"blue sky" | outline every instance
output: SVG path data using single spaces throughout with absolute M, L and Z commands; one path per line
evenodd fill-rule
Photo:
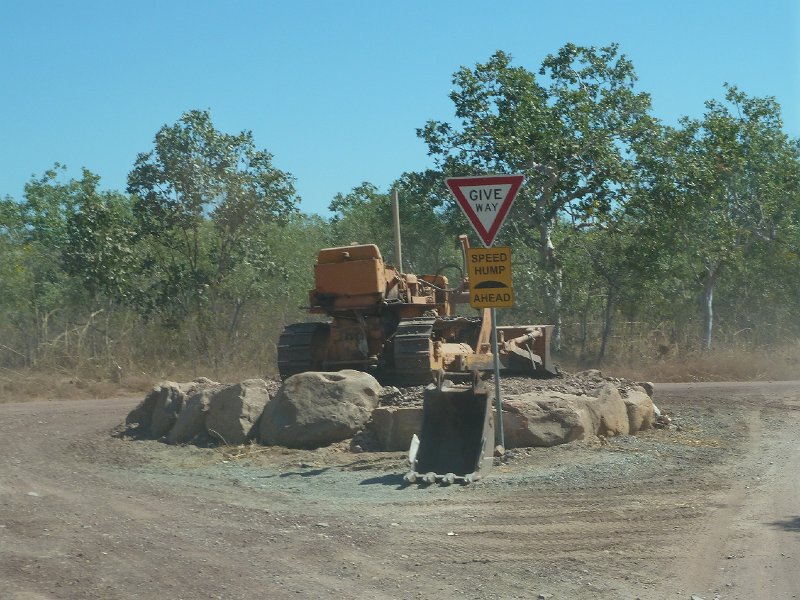
M 800 2 L 794 0 L 750 2 L 727 0 L 523 2 L 429 1 L 201 1 L 72 1 L 0 0 L 0 196 L 22 197 L 24 183 L 59 161 L 76 177 L 83 166 L 100 175 L 104 188 L 123 190 L 137 153 L 150 150 L 157 130 L 190 109 L 210 109 L 216 128 L 231 133 L 252 129 L 257 146 L 273 153 L 275 166 L 294 174 L 304 211 L 324 214 L 332 197 L 368 180 L 384 190 L 402 173 L 433 165 L 415 131 L 429 119 L 448 120 L 454 113 L 448 97 L 452 73 L 460 66 L 485 61 L 497 48 L 512 53 L 517 64 L 536 71 L 544 57 L 567 42 L 597 46 L 617 42 L 636 67 L 640 90 L 652 94 L 655 115 L 671 124 L 681 115 L 701 116 L 705 99 L 723 97 L 723 81 L 733 83 L 752 96 L 774 95 L 782 106 L 786 132 L 800 138 Z

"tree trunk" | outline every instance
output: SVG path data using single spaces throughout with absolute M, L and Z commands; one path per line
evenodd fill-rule
M 604 316 L 603 329 L 601 339 L 601 346 L 597 358 L 598 362 L 604 359 L 608 344 L 611 335 L 613 320 L 614 299 L 613 294 L 609 292 L 607 296 L 604 311 Z
M 563 270 L 560 262 L 557 257 L 551 234 L 554 224 L 553 220 L 547 220 L 540 225 L 540 256 L 544 271 L 552 273 L 552 283 L 543 286 L 544 302 L 552 324 L 555 325 L 551 342 L 552 349 L 560 352 L 562 343 L 562 321 L 561 312 L 563 281 Z
M 703 296 L 703 327 L 704 331 L 703 340 L 703 351 L 707 352 L 711 351 L 713 327 L 713 299 L 715 284 L 718 274 L 718 268 L 712 267 L 707 267 L 707 276 L 704 283 Z
M 580 323 L 580 354 L 581 358 L 586 357 L 586 346 L 588 338 L 588 306 L 584 306 L 581 312 Z

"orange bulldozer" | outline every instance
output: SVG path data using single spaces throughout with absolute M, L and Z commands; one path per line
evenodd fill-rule
M 455 288 L 448 287 L 448 278 L 442 275 L 420 275 L 405 273 L 385 263 L 377 245 L 367 244 L 324 249 L 319 252 L 315 272 L 315 288 L 309 292 L 310 313 L 329 317 L 327 321 L 311 321 L 288 325 L 280 336 L 278 346 L 278 368 L 282 378 L 306 371 L 337 371 L 343 369 L 355 369 L 370 372 L 381 380 L 402 385 L 416 385 L 432 382 L 439 372 L 452 379 L 467 378 L 474 371 L 490 371 L 493 367 L 489 308 L 476 316 L 456 314 L 456 306 L 469 302 L 468 280 L 464 277 Z M 551 325 L 507 325 L 497 327 L 499 359 L 503 373 L 542 376 L 557 373 L 550 357 Z M 464 253 L 469 244 L 466 234 L 459 237 Z
M 278 366 L 282 379 L 306 371 L 333 371 L 355 369 L 373 373 L 380 381 L 401 386 L 429 384 L 425 390 L 420 431 L 410 440 L 409 461 L 412 470 L 404 476 L 407 483 L 467 483 L 482 478 L 494 462 L 496 417 L 491 408 L 495 395 L 481 378 L 493 369 L 490 308 L 477 315 L 458 314 L 455 307 L 469 302 L 469 281 L 463 277 L 453 289 L 444 275 L 415 275 L 386 264 L 376 244 L 325 248 L 319 252 L 315 272 L 315 287 L 309 294 L 311 314 L 327 316 L 327 320 L 298 323 L 287 326 L 278 340 Z M 553 325 L 514 325 L 497 327 L 497 347 L 501 373 L 546 377 L 558 374 L 549 354 Z M 467 235 L 458 236 L 466 262 Z

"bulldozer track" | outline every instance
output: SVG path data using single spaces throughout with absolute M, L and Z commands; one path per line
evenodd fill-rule
M 431 370 L 432 337 L 436 317 L 424 317 L 422 318 L 404 320 L 400 322 L 393 336 L 393 357 L 394 367 L 391 372 L 393 376 L 404 381 L 407 386 L 410 381 L 425 383 L 429 383 L 432 377 Z
M 329 324 L 318 322 L 305 322 L 288 325 L 279 338 L 277 350 L 278 358 L 278 367 L 281 378 L 284 379 L 292 375 L 306 371 L 319 370 L 322 366 L 321 361 L 316 357 L 321 346 L 315 343 L 322 335 L 326 335 L 329 329 Z

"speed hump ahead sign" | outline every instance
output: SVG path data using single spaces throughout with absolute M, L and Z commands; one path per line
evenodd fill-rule
M 467 270 L 469 279 L 470 295 L 470 305 L 474 308 L 510 308 L 514 306 L 514 297 L 512 283 L 511 258 L 511 249 L 507 247 L 493 247 L 489 248 L 467 248 Z

